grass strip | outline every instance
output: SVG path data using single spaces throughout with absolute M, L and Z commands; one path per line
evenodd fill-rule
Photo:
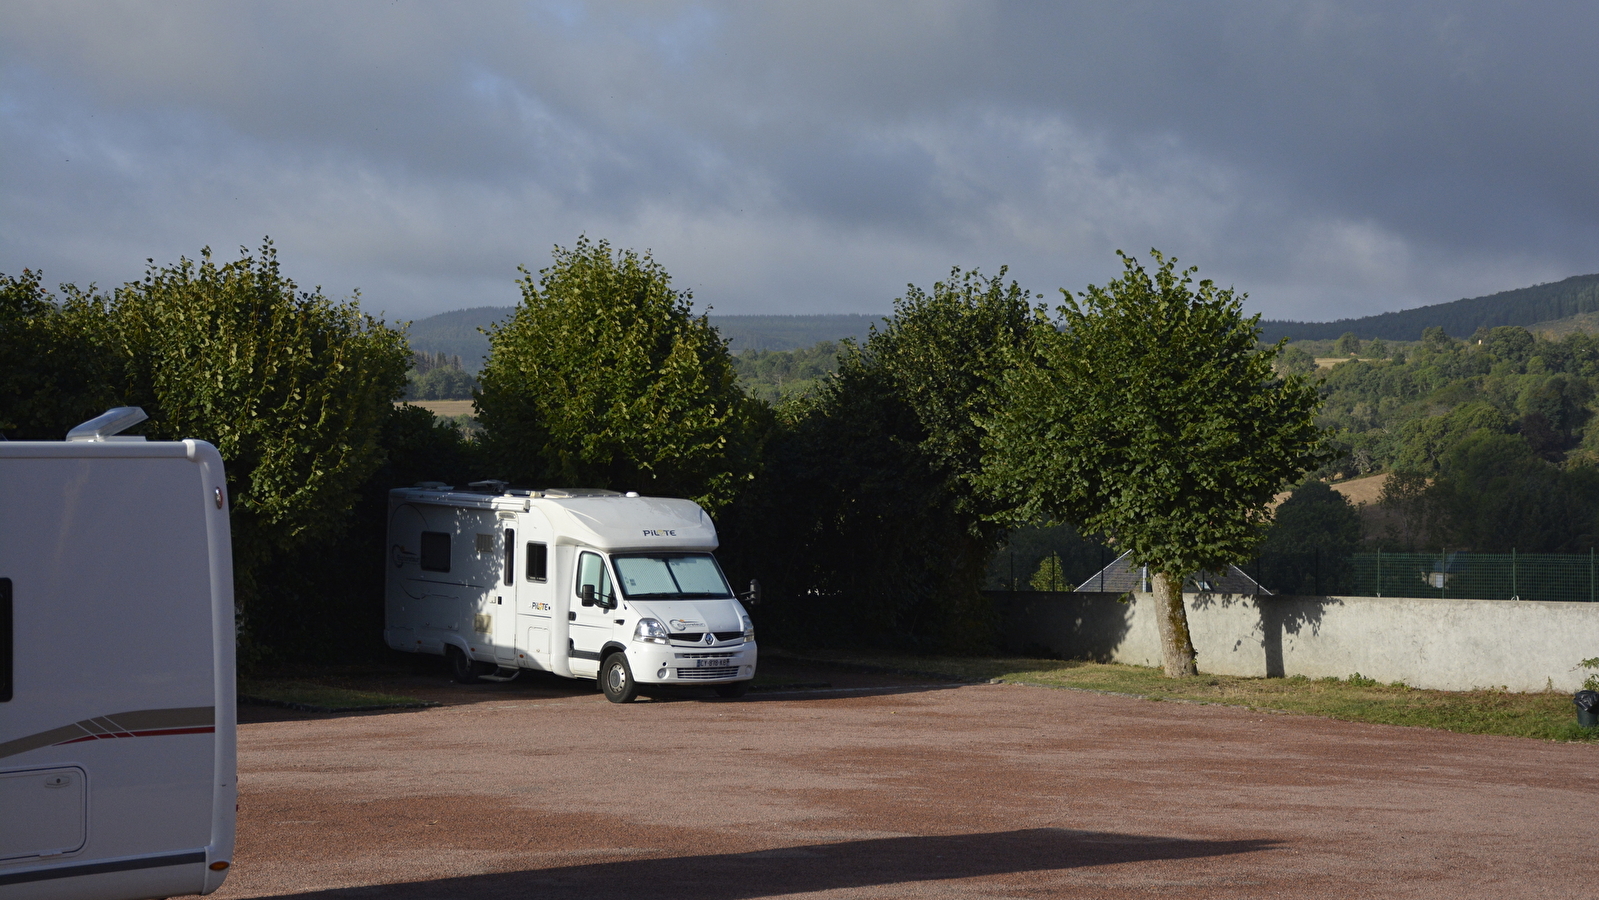
M 298 681 L 274 681 L 250 681 L 239 686 L 239 701 L 246 704 L 263 705 L 313 712 L 350 712 L 392 709 L 411 709 L 438 706 L 437 702 L 421 700 L 407 696 L 344 688 Z
M 977 682 L 996 681 L 1132 695 L 1153 701 L 1176 700 L 1272 710 L 1359 722 L 1433 728 L 1467 734 L 1486 734 L 1560 741 L 1599 741 L 1599 728 L 1579 727 L 1571 694 L 1562 692 L 1514 693 L 1500 690 L 1442 691 L 1413 688 L 1400 683 L 1385 685 L 1353 673 L 1348 679 L 1304 677 L 1264 678 L 1202 674 L 1191 678 L 1166 679 L 1159 669 L 1129 665 L 1046 659 L 976 657 L 940 657 L 871 653 L 831 653 L 804 657 L 812 662 Z

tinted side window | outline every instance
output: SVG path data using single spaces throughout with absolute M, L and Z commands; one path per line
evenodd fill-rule
M 14 641 L 12 581 L 7 578 L 0 578 L 0 702 L 7 702 L 13 700 Z
M 503 584 L 508 585 L 514 584 L 514 562 L 515 530 L 507 528 L 504 532 L 504 567 Z
M 528 581 L 543 582 L 547 580 L 547 547 L 545 543 L 528 542 L 526 546 L 525 561 L 525 576 Z
M 421 535 L 420 565 L 424 571 L 450 572 L 450 537 L 448 533 L 423 531 Z

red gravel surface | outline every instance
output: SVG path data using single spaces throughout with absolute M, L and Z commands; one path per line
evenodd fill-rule
M 464 688 L 424 674 L 396 687 L 451 704 L 431 710 L 338 716 L 247 710 L 239 732 L 240 808 L 236 865 L 217 897 L 394 898 L 623 898 L 737 900 L 765 897 L 868 898 L 1578 898 L 1599 896 L 1599 748 L 1381 726 L 1022 686 L 952 685 L 833 671 L 795 670 L 796 682 L 829 681 L 832 689 L 752 694 L 743 700 L 681 699 L 613 706 L 583 684 L 539 679 Z

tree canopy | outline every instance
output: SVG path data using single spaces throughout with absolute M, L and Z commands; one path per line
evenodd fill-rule
M 1102 288 L 1090 285 L 1080 299 L 1064 289 L 1059 324 L 1041 321 L 1034 327 L 1031 350 L 1003 380 L 1007 402 L 983 418 L 987 467 L 979 482 L 1010 505 L 1012 517 L 1066 521 L 1085 532 L 1104 535 L 1154 573 L 1166 672 L 1174 676 L 1195 671 L 1180 588 L 1186 576 L 1244 561 L 1261 539 L 1273 495 L 1325 460 L 1322 431 L 1313 420 L 1319 401 L 1315 387 L 1298 375 L 1277 376 L 1272 368 L 1279 348 L 1260 348 L 1258 317 L 1244 317 L 1241 297 L 1204 279 L 1193 290 L 1193 268 L 1178 273 L 1175 260 L 1151 251 L 1158 266 L 1152 277 L 1136 260 L 1123 254 L 1124 275 Z
M 738 561 L 768 584 L 774 615 L 795 614 L 778 627 L 797 637 L 814 637 L 817 623 L 849 621 L 854 640 L 869 639 L 908 647 L 975 648 L 986 644 L 988 621 L 979 592 L 986 564 L 1004 528 L 986 517 L 992 510 L 970 481 L 981 468 L 981 434 L 973 418 L 1003 401 L 996 392 L 1000 376 L 1031 327 L 1030 294 L 1003 277 L 956 269 L 928 291 L 910 284 L 890 317 L 862 343 L 844 342 L 835 373 L 810 397 L 787 403 L 781 410 L 785 427 L 772 442 L 750 503 L 738 512 L 735 544 L 755 558 Z
M 491 353 L 481 374 L 476 409 L 489 459 L 499 475 L 517 483 L 599 487 L 692 498 L 713 510 L 726 505 L 749 480 L 761 428 L 761 409 L 739 387 L 726 345 L 704 316 L 693 314 L 691 293 L 672 289 L 667 271 L 649 256 L 580 237 L 573 249 L 555 247 L 553 264 L 535 276 L 522 269 L 522 301 L 508 321 L 489 331 Z

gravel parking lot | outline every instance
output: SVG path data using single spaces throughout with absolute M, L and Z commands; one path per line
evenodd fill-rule
M 235 868 L 217 897 L 394 898 L 757 898 L 1044 897 L 1569 898 L 1599 895 L 1599 861 L 1592 846 L 1599 796 L 1599 747 L 1456 734 L 1021 686 L 947 685 L 906 678 L 793 668 L 794 682 L 831 682 L 832 688 L 752 694 L 744 700 L 679 699 L 614 706 L 583 684 L 544 678 L 462 688 L 426 672 L 395 688 L 449 703 L 431 710 L 338 716 L 246 709 L 240 729 L 241 807 Z

